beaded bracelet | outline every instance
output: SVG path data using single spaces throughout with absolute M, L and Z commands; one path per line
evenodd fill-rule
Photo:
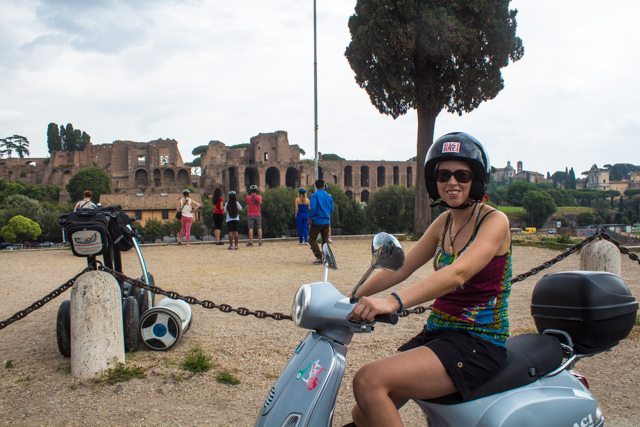
M 399 304 L 399 308 L 396 313 L 402 313 L 404 310 L 404 305 L 402 300 L 399 296 L 394 290 L 391 294 L 397 300 Z

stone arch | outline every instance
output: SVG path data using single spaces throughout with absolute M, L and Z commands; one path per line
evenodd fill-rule
M 369 187 L 369 168 L 367 165 L 363 165 L 360 169 L 361 178 L 360 181 L 360 186 L 363 187 Z
M 266 184 L 267 188 L 278 188 L 280 185 L 280 172 L 277 168 L 273 167 L 269 167 L 266 172 Z
M 367 203 L 369 202 L 370 193 L 368 190 L 364 190 L 361 192 L 361 196 L 360 198 L 362 202 Z
M 407 175 L 406 179 L 407 183 L 407 187 L 412 187 L 413 185 L 413 170 L 412 166 L 408 166 L 407 169 Z
M 182 186 L 187 186 L 190 184 L 189 173 L 186 169 L 179 169 L 177 175 L 177 183 Z
M 59 171 L 56 169 L 54 169 L 51 174 L 51 178 L 50 181 L 52 185 L 60 185 L 61 183 L 61 177 Z
M 260 178 L 258 169 L 253 167 L 246 167 L 244 173 L 244 183 L 245 189 L 248 193 L 249 186 L 254 185 L 255 185 L 259 186 L 260 182 L 259 183 Z
M 149 180 L 148 173 L 146 169 L 137 169 L 134 173 L 134 182 L 136 187 L 144 187 L 149 185 Z
M 162 181 L 161 176 L 162 174 L 160 170 L 156 168 L 156 169 L 153 170 L 153 182 L 155 187 L 158 187 L 162 185 Z
M 285 185 L 290 188 L 296 188 L 300 187 L 301 182 L 300 177 L 300 173 L 297 169 L 293 167 L 289 167 L 286 171 L 285 178 Z
M 163 173 L 163 180 L 165 184 L 166 185 L 170 185 L 175 184 L 175 173 L 173 169 L 165 169 Z
M 394 186 L 398 186 L 400 182 L 400 170 L 398 166 L 394 166 L 393 169 L 393 184 Z
M 72 177 L 72 173 L 71 170 L 65 169 L 62 173 L 62 177 L 61 182 L 62 180 L 62 185 L 64 186 L 68 185 Z
M 349 165 L 344 168 L 344 185 L 345 187 L 349 187 L 353 186 L 353 171 L 352 166 Z
M 229 191 L 238 191 L 238 172 L 236 167 L 230 167 L 227 169 L 228 177 L 228 181 Z
M 377 187 L 382 187 L 385 185 L 386 181 L 386 168 L 383 166 L 378 166 L 377 171 Z
M 348 199 L 352 200 L 353 198 L 353 194 L 351 190 L 347 190 L 345 193 L 345 195 L 346 195 Z

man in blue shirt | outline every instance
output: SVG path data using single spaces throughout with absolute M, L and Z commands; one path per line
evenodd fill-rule
M 322 239 L 323 244 L 329 241 L 330 225 L 330 216 L 334 209 L 332 196 L 325 190 L 325 181 L 319 178 L 315 183 L 316 190 L 310 199 L 309 226 L 310 224 L 309 237 L 310 246 L 316 258 L 313 263 L 322 264 L 322 253 L 317 241 L 318 234 L 320 234 Z

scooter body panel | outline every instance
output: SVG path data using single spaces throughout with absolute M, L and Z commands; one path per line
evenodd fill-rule
M 326 427 L 331 425 L 336 397 L 344 374 L 346 347 L 311 331 L 299 345 L 282 373 L 271 390 L 261 410 L 255 425 L 269 427 L 314 427 L 319 426 Z
M 597 403 L 588 389 L 569 372 L 564 371 L 555 376 L 541 379 L 528 385 L 464 403 L 446 405 L 433 403 L 428 401 L 415 401 L 424 412 L 430 427 L 455 427 L 459 426 L 480 427 L 521 427 L 525 426 L 536 427 L 562 426 L 575 427 L 595 427 L 603 424 L 603 419 Z

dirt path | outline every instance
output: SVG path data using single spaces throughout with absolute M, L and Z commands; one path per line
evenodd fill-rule
M 58 354 L 55 335 L 55 318 L 59 303 L 70 295 L 68 290 L 63 296 L 0 332 L 0 361 L 12 361 L 13 368 L 0 367 L 0 425 L 182 425 L 251 426 L 271 386 L 305 332 L 287 321 L 246 317 L 195 307 L 193 326 L 178 345 L 168 352 L 139 351 L 128 356 L 128 362 L 146 367 L 147 378 L 114 385 L 107 385 L 75 379 L 70 374 L 69 360 Z M 228 251 L 225 246 L 205 244 L 188 247 L 168 246 L 145 246 L 144 252 L 150 270 L 161 288 L 233 306 L 289 313 L 293 296 L 300 284 L 321 280 L 321 267 L 311 264 L 312 256 L 309 249 L 291 241 L 268 241 L 261 247 L 241 247 L 239 251 Z M 0 319 L 5 319 L 57 287 L 83 268 L 83 260 L 62 249 L 0 252 Z M 640 403 L 636 397 L 640 379 L 640 328 L 636 327 L 629 338 L 612 351 L 581 361 L 576 368 L 587 376 L 610 425 L 640 425 Z M 339 426 L 349 421 L 352 403 L 351 381 L 354 371 L 365 362 L 393 352 L 396 347 L 421 328 L 426 315 L 405 317 L 397 326 L 379 325 L 373 334 L 357 335 L 350 346 L 346 374 L 339 393 L 334 425 Z M 368 239 L 336 239 L 333 248 L 340 269 L 330 274 L 330 279 L 340 290 L 347 292 L 366 269 L 370 259 Z M 530 291 L 538 277 L 513 285 L 510 313 L 513 333 L 533 330 L 533 322 L 529 315 Z M 188 376 L 179 367 L 185 352 L 198 344 L 213 358 L 217 368 L 202 375 Z M 559 252 L 526 247 L 514 247 L 513 272 L 518 274 L 554 257 Z M 640 295 L 640 266 L 626 258 L 623 262 L 623 276 L 635 295 Z M 424 426 L 422 414 L 411 404 L 402 410 L 406 426 Z M 216 373 L 224 370 L 233 373 L 241 382 L 235 386 L 220 384 L 215 379 Z M 549 271 L 578 270 L 579 258 L 575 254 Z M 137 276 L 139 271 L 135 254 L 126 253 L 125 271 Z M 408 283 L 427 274 L 431 268 L 423 268 Z M 405 249 L 413 244 L 405 241 Z

